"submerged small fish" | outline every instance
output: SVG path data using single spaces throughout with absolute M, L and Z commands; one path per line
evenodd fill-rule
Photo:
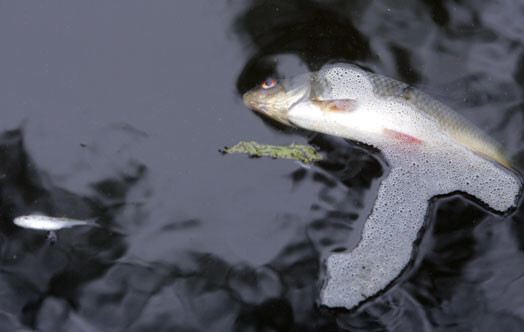
M 477 154 L 495 161 L 509 168 L 511 163 L 500 144 L 491 138 L 474 125 L 445 105 L 409 85 L 384 76 L 367 72 L 356 66 L 345 64 L 338 64 L 329 68 L 280 81 L 270 80 L 244 94 L 244 100 L 247 106 L 285 124 L 343 137 L 368 144 L 380 148 L 387 142 L 421 144 L 436 146 L 450 142 L 446 138 L 467 148 Z
M 83 220 L 64 218 L 51 217 L 43 215 L 29 215 L 25 216 L 20 216 L 13 219 L 14 224 L 20 227 L 38 230 L 49 231 L 54 231 L 59 230 L 65 228 L 69 228 L 77 226 L 85 226 L 100 227 L 100 225 L 95 222 L 96 218 L 93 219 Z

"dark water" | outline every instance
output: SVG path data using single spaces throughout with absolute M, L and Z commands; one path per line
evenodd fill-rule
M 523 331 L 524 327 L 524 206 L 505 216 L 493 214 L 480 205 L 458 195 L 435 200 L 414 264 L 391 289 L 356 312 L 333 311 L 316 306 L 322 257 L 357 240 L 363 223 L 371 208 L 381 176 L 388 169 L 378 153 L 337 138 L 282 127 L 255 115 L 242 104 L 241 93 L 269 76 L 283 76 L 317 68 L 335 59 L 360 64 L 375 72 L 410 83 L 447 103 L 503 143 L 518 160 L 524 155 L 524 4 L 518 1 L 217 1 L 35 2 L 10 1 L 0 3 L 0 204 L 0 331 Z M 290 161 L 219 155 L 218 149 L 242 140 L 253 140 L 268 144 L 310 143 L 318 147 L 327 159 L 308 169 Z M 44 233 L 14 227 L 12 217 L 36 211 L 75 218 L 98 216 L 103 228 L 76 228 L 60 231 L 55 246 L 49 244 Z

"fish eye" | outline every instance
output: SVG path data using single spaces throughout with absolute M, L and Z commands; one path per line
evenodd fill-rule
M 262 88 L 267 89 L 269 89 L 277 85 L 277 84 L 276 80 L 275 80 L 269 79 L 271 80 L 267 80 L 262 83 Z

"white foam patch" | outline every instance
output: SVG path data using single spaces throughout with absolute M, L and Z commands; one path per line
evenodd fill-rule
M 361 240 L 351 252 L 332 254 L 326 261 L 327 276 L 320 297 L 321 303 L 329 307 L 344 307 L 350 309 L 383 290 L 397 278 L 412 258 L 414 243 L 423 224 L 430 199 L 434 196 L 459 191 L 465 192 L 477 198 L 495 210 L 503 212 L 515 205 L 522 186 L 521 180 L 513 173 L 475 154 L 443 133 L 438 123 L 409 104 L 394 98 L 382 98 L 374 95 L 371 84 L 365 73 L 354 67 L 334 67 L 325 71 L 324 84 L 326 89 L 324 99 L 355 99 L 359 106 L 356 111 L 348 113 L 312 111 L 313 105 L 298 105 L 289 112 L 288 117 L 296 124 L 305 128 L 344 137 L 369 144 L 381 150 L 391 166 L 389 175 L 381 184 L 375 204 L 364 226 Z M 385 127 L 420 139 L 425 143 L 419 144 L 399 141 L 384 134 Z
M 392 151 L 384 152 L 392 167 L 389 175 L 381 184 L 378 195 L 371 214 L 365 224 L 361 240 L 354 250 L 348 253 L 333 254 L 326 260 L 327 280 L 321 294 L 321 303 L 330 307 L 344 307 L 350 309 L 384 289 L 399 276 L 412 257 L 413 245 L 424 222 L 429 200 L 436 195 L 449 193 L 459 190 L 471 194 L 498 211 L 504 211 L 513 206 L 520 189 L 520 184 L 517 178 L 479 157 L 461 149 L 455 148 L 448 151 L 440 150 L 429 153 L 419 151 Z M 411 162 L 407 160 L 406 155 L 410 156 Z

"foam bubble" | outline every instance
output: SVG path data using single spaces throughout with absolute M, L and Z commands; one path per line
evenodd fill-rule
M 373 90 L 373 84 L 364 72 L 354 67 L 345 66 L 327 69 L 324 73 L 326 82 L 325 99 L 342 99 L 349 98 L 357 100 L 362 113 L 350 116 L 334 114 L 331 118 L 323 119 L 323 124 L 305 128 L 341 136 L 377 147 L 384 155 L 391 167 L 388 177 L 381 183 L 373 209 L 364 226 L 361 240 L 351 252 L 333 253 L 326 261 L 326 280 L 320 296 L 320 303 L 330 307 L 344 307 L 350 309 L 383 290 L 397 278 L 412 258 L 414 244 L 423 225 L 430 200 L 434 196 L 459 191 L 472 195 L 493 209 L 502 212 L 514 206 L 521 190 L 521 181 L 515 174 L 472 152 L 444 133 L 440 125 L 408 103 L 393 97 L 378 97 Z M 402 144 L 381 132 L 379 128 L 390 128 L 421 139 L 425 144 Z M 294 123 L 301 124 L 298 114 L 290 113 Z

